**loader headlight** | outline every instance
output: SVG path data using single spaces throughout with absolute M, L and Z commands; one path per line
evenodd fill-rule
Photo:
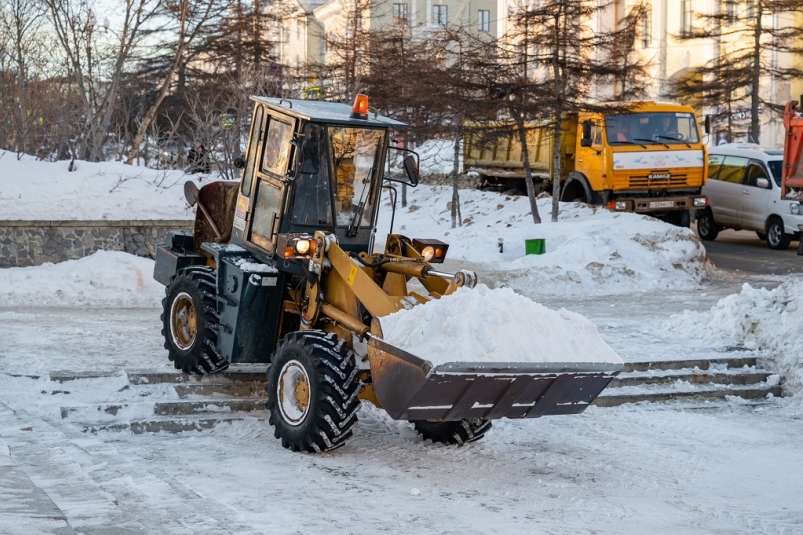
M 278 235 L 276 251 L 285 258 L 312 256 L 315 252 L 316 246 L 313 236 L 305 233 L 287 233 Z
M 791 213 L 795 215 L 800 215 L 801 213 L 800 203 L 791 203 L 790 205 L 790 209 Z
M 435 263 L 441 263 L 444 261 L 449 245 L 439 240 L 433 239 L 413 239 L 412 244 L 414 249 L 419 252 L 426 262 Z
M 294 251 L 298 254 L 302 255 L 306 255 L 310 251 L 311 245 L 311 241 L 308 239 L 297 239 L 294 244 Z

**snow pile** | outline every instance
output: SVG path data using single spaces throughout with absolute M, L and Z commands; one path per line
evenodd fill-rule
M 98 251 L 90 256 L 77 260 L 66 261 L 61 263 L 21 268 L 9 268 L 0 270 L 0 306 L 76 306 L 80 305 L 125 307 L 148 306 L 159 306 L 165 289 L 153 279 L 154 261 L 121 252 Z
M 207 176 L 187 175 L 180 171 L 152 169 L 126 165 L 120 162 L 107 162 L 95 163 L 76 161 L 77 170 L 68 172 L 69 161 L 51 162 L 40 161 L 25 155 L 18 161 L 14 153 L 0 151 L 0 220 L 119 220 L 123 219 L 144 220 L 172 220 L 194 219 L 193 210 L 185 202 L 182 185 L 188 180 L 195 180 L 199 187 L 211 181 Z
M 451 229 L 450 206 L 452 191 L 450 187 L 420 185 L 408 190 L 408 208 L 397 207 L 393 231 L 414 238 L 436 238 L 450 244 L 446 259 L 467 262 L 478 268 L 485 268 L 493 280 L 482 279 L 492 285 L 508 285 L 531 295 L 595 294 L 599 295 L 694 287 L 706 278 L 710 265 L 706 259 L 705 250 L 693 231 L 668 224 L 650 217 L 629 213 L 615 213 L 603 208 L 573 203 L 561 203 L 558 223 L 551 223 L 551 198 L 538 200 L 538 207 L 543 224 L 533 225 L 528 198 L 474 190 L 460 190 L 463 226 Z M 381 243 L 390 227 L 391 206 L 387 197 L 381 208 L 377 238 Z M 546 253 L 542 255 L 525 255 L 525 239 L 545 239 Z
M 621 358 L 600 336 L 595 325 L 583 316 L 565 310 L 553 311 L 507 288 L 493 290 L 481 284 L 474 289 L 460 288 L 453 294 L 380 318 L 384 340 L 436 365 L 452 362 L 527 362 L 622 363 Z
M 712 345 L 742 345 L 747 348 L 767 351 L 776 364 L 776 370 L 785 377 L 784 394 L 803 395 L 803 279 L 788 280 L 774 289 L 755 288 L 745 283 L 741 292 L 721 299 L 709 312 L 695 312 L 687 311 L 671 317 L 667 324 L 669 330 L 702 339 Z

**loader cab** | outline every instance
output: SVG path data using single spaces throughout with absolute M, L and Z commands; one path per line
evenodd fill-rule
M 313 234 L 317 229 L 335 233 L 342 248 L 353 252 L 370 251 L 373 242 L 390 129 L 407 126 L 402 123 L 371 113 L 355 118 L 350 105 L 315 101 L 251 97 L 255 104 L 249 140 L 234 220 L 231 243 L 245 247 L 263 261 L 268 262 L 279 260 L 276 249 L 278 236 L 293 233 Z

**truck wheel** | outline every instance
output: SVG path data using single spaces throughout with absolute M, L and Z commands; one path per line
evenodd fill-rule
M 691 218 L 689 210 L 682 210 L 680 211 L 670 212 L 668 219 L 668 222 L 676 226 L 686 228 L 690 228 Z
M 492 426 L 491 421 L 477 418 L 454 421 L 442 422 L 438 421 L 434 422 L 426 420 L 415 420 L 411 422 L 418 433 L 425 440 L 431 440 L 435 443 L 439 442 L 447 444 L 456 444 L 460 446 L 481 439 Z
M 711 209 L 706 209 L 701 211 L 697 217 L 697 229 L 700 239 L 707 241 L 713 241 L 717 236 L 719 232 L 719 226 L 715 223 Z
M 774 217 L 768 222 L 767 229 L 767 244 L 770 249 L 779 250 L 784 250 L 788 248 L 790 244 L 792 236 L 784 232 L 784 225 L 782 220 L 778 217 Z
M 168 350 L 168 356 L 176 368 L 188 373 L 206 374 L 220 372 L 228 367 L 228 361 L 217 353 L 217 338 L 218 318 L 216 307 L 215 272 L 210 267 L 196 266 L 178 271 L 166 288 L 166 295 L 162 302 L 163 306 L 162 321 L 163 325 L 162 334 L 165 339 L 164 347 Z
M 344 445 L 357 421 L 357 412 L 361 405 L 357 397 L 360 386 L 357 366 L 352 351 L 332 333 L 328 334 L 321 331 L 310 330 L 291 332 L 280 341 L 271 357 L 266 390 L 268 395 L 267 408 L 270 412 L 269 422 L 274 428 L 274 436 L 281 440 L 282 446 L 293 451 L 326 452 Z

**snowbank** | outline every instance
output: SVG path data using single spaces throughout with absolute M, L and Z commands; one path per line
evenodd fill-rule
M 398 206 L 393 231 L 414 238 L 436 238 L 451 244 L 446 258 L 469 263 L 478 268 L 486 267 L 493 277 L 492 284 L 512 286 L 530 295 L 598 294 L 602 295 L 650 290 L 695 287 L 706 278 L 709 267 L 703 246 L 691 230 L 673 226 L 647 216 L 616 212 L 574 203 L 561 203 L 558 223 L 551 223 L 551 199 L 539 199 L 538 206 L 543 224 L 533 225 L 528 198 L 474 190 L 460 190 L 463 226 L 451 229 L 450 207 L 452 191 L 450 187 L 420 185 L 408 190 L 408 208 Z M 390 201 L 386 198 L 381 209 L 380 224 L 377 234 L 378 248 L 384 246 L 383 242 L 389 228 L 391 215 Z M 545 238 L 546 255 L 525 255 L 525 239 Z M 499 248 L 499 239 L 503 240 L 503 253 Z
M 40 266 L 20 268 L 9 268 L 0 270 L 0 306 L 112 306 L 117 307 L 158 306 L 164 294 L 164 287 L 153 279 L 154 261 L 121 252 L 98 251 L 88 257 L 55 264 L 45 264 Z
M 44 162 L 25 155 L 18 161 L 14 153 L 0 151 L 0 219 L 15 220 L 114 220 L 128 219 L 139 220 L 171 220 L 193 219 L 193 211 L 184 200 L 183 185 L 188 179 L 197 180 L 199 187 L 212 180 L 206 176 L 185 174 L 181 171 L 148 169 L 144 167 L 128 166 L 120 162 L 107 162 L 95 163 L 76 161 L 77 170 L 68 172 L 69 161 Z
M 741 292 L 721 299 L 709 312 L 695 312 L 687 311 L 671 317 L 667 324 L 667 329 L 684 335 L 697 337 L 713 345 L 742 345 L 747 348 L 766 350 L 775 363 L 776 369 L 785 378 L 784 393 L 803 397 L 803 279 L 788 280 L 773 290 L 754 288 L 748 284 L 744 285 Z
M 386 341 L 436 365 L 457 361 L 480 362 L 523 362 L 622 363 L 621 358 L 603 341 L 595 325 L 581 315 L 564 310 L 553 311 L 507 288 L 493 290 L 481 284 L 474 289 L 460 288 L 453 294 L 381 318 L 383 337 Z

